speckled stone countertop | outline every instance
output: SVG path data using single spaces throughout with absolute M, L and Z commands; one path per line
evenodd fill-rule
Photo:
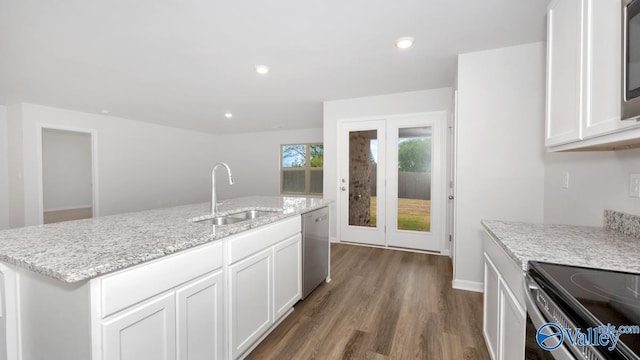
M 217 207 L 220 215 L 253 209 L 276 211 L 271 215 L 224 226 L 217 226 L 191 222 L 197 218 L 203 218 L 209 211 L 209 203 L 182 206 L 115 215 L 83 220 L 27 227 L 0 231 L 0 260 L 69 283 L 81 281 L 213 241 L 295 215 L 326 206 L 332 202 L 320 198 L 304 197 L 245 197 L 225 201 Z
M 506 252 L 523 270 L 527 270 L 530 260 L 589 267 L 640 273 L 640 240 L 613 230 L 600 227 L 540 224 L 487 220 L 481 221 L 485 229 L 496 239 L 498 243 Z

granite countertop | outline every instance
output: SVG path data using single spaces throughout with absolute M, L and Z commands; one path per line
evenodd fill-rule
M 81 281 L 213 241 L 295 215 L 326 206 L 332 202 L 321 198 L 303 197 L 268 197 L 256 196 L 227 200 L 218 206 L 219 215 L 253 209 L 277 211 L 272 215 L 223 226 L 212 226 L 205 223 L 192 223 L 194 219 L 206 217 L 209 212 L 209 203 L 182 206 L 115 215 L 82 220 L 26 227 L 0 231 L 0 260 L 68 283 Z
M 640 273 L 640 240 L 634 236 L 626 235 L 618 231 L 604 227 L 539 224 L 490 220 L 483 220 L 482 225 L 492 235 L 511 258 L 524 270 L 528 270 L 528 261 L 532 260 L 570 265 Z

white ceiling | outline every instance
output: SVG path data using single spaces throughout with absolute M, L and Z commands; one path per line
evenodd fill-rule
M 7 105 L 26 102 L 96 113 L 106 108 L 115 116 L 220 134 L 239 132 L 322 127 L 322 101 L 443 87 L 454 86 L 457 54 L 544 40 L 546 0 L 516 1 L 512 0 L 279 0 L 0 0 L 0 104 Z M 413 48 L 401 51 L 393 45 L 396 38 L 412 35 L 416 40 Z M 256 75 L 254 66 L 266 63 L 272 70 L 265 76 Z M 234 113 L 233 119 L 224 119 L 227 111 Z

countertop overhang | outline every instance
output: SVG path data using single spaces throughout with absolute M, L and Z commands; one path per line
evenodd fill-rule
M 526 271 L 530 260 L 571 265 L 640 273 L 640 240 L 613 230 L 599 227 L 529 223 L 491 220 L 483 220 L 482 224 L 487 231 L 516 263 L 520 267 Z
M 195 223 L 190 220 L 209 214 L 209 203 L 196 204 L 151 210 L 52 224 L 25 227 L 0 231 L 0 260 L 67 283 L 78 282 L 155 259 L 271 223 L 329 205 L 333 201 L 312 197 L 253 196 L 226 200 L 218 207 L 218 216 L 250 209 L 275 211 L 274 214 L 225 226 L 212 226 L 205 223 Z

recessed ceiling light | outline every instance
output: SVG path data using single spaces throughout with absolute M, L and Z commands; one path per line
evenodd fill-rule
M 414 39 L 410 37 L 404 37 L 396 40 L 396 47 L 403 49 L 409 48 L 413 45 L 414 41 Z
M 267 74 L 269 71 L 269 67 L 265 65 L 257 65 L 256 68 L 256 72 L 259 74 Z
M 233 114 L 229 112 L 227 112 L 223 115 L 227 118 L 232 118 L 233 116 Z

